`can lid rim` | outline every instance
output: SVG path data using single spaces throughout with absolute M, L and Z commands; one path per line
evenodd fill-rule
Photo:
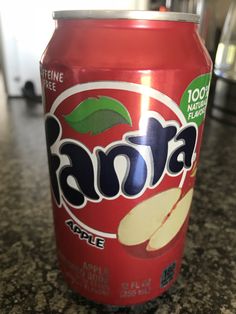
M 190 13 L 174 12 L 147 11 L 143 10 L 136 11 L 126 10 L 65 10 L 61 11 L 53 11 L 53 19 L 101 19 L 120 19 L 143 20 L 167 21 L 193 22 L 194 23 L 199 23 L 200 19 L 200 15 Z

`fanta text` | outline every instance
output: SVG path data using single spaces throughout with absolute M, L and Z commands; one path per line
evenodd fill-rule
M 120 196 L 127 198 L 136 198 L 143 194 L 145 190 L 154 188 L 161 182 L 165 175 L 172 176 L 179 176 L 183 171 L 191 168 L 195 157 L 195 149 L 197 138 L 197 129 L 195 124 L 190 123 L 181 127 L 174 121 L 165 121 L 157 112 L 149 112 L 147 116 L 141 118 L 140 123 L 140 129 L 136 131 L 124 134 L 122 140 L 113 142 L 105 147 L 96 146 L 92 152 L 81 142 L 70 139 L 63 139 L 61 125 L 58 119 L 52 115 L 47 116 L 46 123 L 49 166 L 53 194 L 56 202 L 60 207 L 63 200 L 74 208 L 81 208 L 85 206 L 88 201 L 95 202 L 99 202 L 103 199 L 114 199 Z M 143 124 L 147 127 L 142 129 Z

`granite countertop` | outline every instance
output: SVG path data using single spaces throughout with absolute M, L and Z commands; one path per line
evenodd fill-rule
M 0 314 L 52 313 L 63 313 L 68 314 L 83 313 L 88 314 L 105 313 L 105 309 L 88 302 L 71 291 L 64 281 L 57 265 L 52 217 L 50 202 L 48 174 L 43 123 L 43 110 L 40 104 L 33 105 L 20 99 L 11 99 L 7 105 L 1 100 L 0 106 L 0 212 Z M 208 118 L 205 131 L 201 157 L 201 164 L 197 176 L 197 183 L 195 191 L 184 259 L 181 273 L 178 280 L 167 293 L 153 301 L 145 304 L 141 309 L 119 309 L 116 313 L 138 313 L 175 314 L 182 313 L 225 314 L 236 313 L 236 169 L 236 129 Z

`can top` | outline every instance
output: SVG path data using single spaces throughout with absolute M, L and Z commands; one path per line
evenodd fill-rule
M 53 12 L 53 19 L 120 19 L 139 20 L 174 21 L 188 22 L 199 23 L 200 19 L 200 16 L 195 14 L 175 12 L 146 11 L 142 10 L 137 11 L 123 10 L 67 10 L 65 11 L 57 11 Z

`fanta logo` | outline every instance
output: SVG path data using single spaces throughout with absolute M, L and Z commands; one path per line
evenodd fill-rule
M 114 199 L 120 196 L 127 198 L 136 198 L 142 195 L 146 189 L 151 189 L 156 187 L 161 182 L 165 175 L 172 176 L 179 176 L 183 171 L 191 168 L 195 157 L 195 150 L 197 139 L 197 129 L 195 123 L 189 123 L 181 127 L 177 122 L 171 121 L 167 121 L 159 114 L 153 111 L 148 111 L 145 115 L 140 118 L 139 129 L 135 131 L 124 134 L 122 139 L 111 143 L 105 147 L 96 146 L 92 152 L 81 142 L 75 140 L 62 138 L 62 128 L 60 123 L 54 114 L 48 114 L 46 118 L 46 129 L 48 149 L 48 154 L 50 174 L 54 198 L 60 207 L 63 198 L 67 203 L 76 208 L 81 208 L 85 206 L 87 201 L 95 202 L 99 202 L 103 199 Z

